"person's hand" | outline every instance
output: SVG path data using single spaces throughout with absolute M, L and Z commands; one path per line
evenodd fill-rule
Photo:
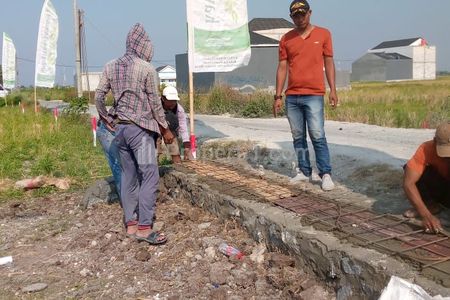
M 190 148 L 185 148 L 184 151 L 184 160 L 189 161 L 195 160 L 194 159 L 194 157 L 193 156 Z
M 329 95 L 329 102 L 332 107 L 335 108 L 338 106 L 339 102 L 338 97 L 336 91 L 331 91 Z
M 276 118 L 279 111 L 281 110 L 282 106 L 282 102 L 281 98 L 279 99 L 274 100 L 273 107 L 273 116 Z
M 173 141 L 175 137 L 174 136 L 170 129 L 167 128 L 166 130 L 165 128 L 162 134 L 163 134 L 164 143 L 167 144 L 172 144 Z
M 427 214 L 429 215 L 424 216 L 422 220 L 422 223 L 426 233 L 436 233 L 442 232 L 443 229 L 441 224 L 438 218 L 437 218 L 431 214 Z
M 104 121 L 106 128 L 111 132 L 115 132 L 115 128 L 113 124 L 111 124 L 106 121 Z
M 188 161 L 193 160 L 194 160 L 194 159 L 190 146 L 190 142 L 185 142 L 183 143 L 184 151 L 184 160 Z

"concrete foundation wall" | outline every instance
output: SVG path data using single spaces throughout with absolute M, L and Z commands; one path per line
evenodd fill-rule
M 245 228 L 256 241 L 263 243 L 272 251 L 280 251 L 293 256 L 297 262 L 297 266 L 315 274 L 320 279 L 333 286 L 337 292 L 337 299 L 377 299 L 392 275 L 398 276 L 420 285 L 426 289 L 442 295 L 450 295 L 450 290 L 443 287 L 423 277 L 409 265 L 379 252 L 349 244 L 339 239 L 331 233 L 317 230 L 310 226 L 304 226 L 300 216 L 269 204 L 243 199 L 234 198 L 214 191 L 207 185 L 198 181 L 196 175 L 189 175 L 165 168 L 162 172 L 163 184 L 173 198 L 183 198 L 223 219 L 235 219 Z

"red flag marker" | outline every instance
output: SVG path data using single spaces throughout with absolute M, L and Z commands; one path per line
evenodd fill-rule
M 196 137 L 195 135 L 191 135 L 190 138 L 191 152 L 193 156 L 194 159 L 196 159 Z
M 53 115 L 55 119 L 56 125 L 58 122 L 58 116 L 59 114 L 58 109 L 56 106 L 53 110 Z
M 96 117 L 92 117 L 91 120 L 92 129 L 93 135 L 93 139 L 94 147 L 96 147 L 96 138 L 97 122 Z

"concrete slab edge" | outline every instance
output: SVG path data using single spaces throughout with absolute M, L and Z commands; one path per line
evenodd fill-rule
M 335 288 L 337 295 L 337 299 L 377 299 L 388 282 L 391 276 L 395 275 L 421 286 L 432 294 L 450 295 L 450 290 L 421 275 L 413 266 L 374 250 L 360 247 L 341 241 L 331 233 L 317 230 L 309 226 L 302 226 L 301 217 L 293 213 L 272 205 L 243 199 L 233 198 L 213 190 L 209 186 L 198 181 L 196 175 L 186 174 L 170 169 L 162 170 L 162 179 L 165 186 L 174 198 L 183 198 L 223 219 L 233 218 L 239 222 L 255 240 L 266 245 L 270 251 L 280 251 L 295 258 L 298 266 L 314 274 L 319 278 Z

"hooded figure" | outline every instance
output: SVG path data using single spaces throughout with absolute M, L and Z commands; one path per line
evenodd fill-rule
M 153 48 L 149 37 L 141 24 L 135 24 L 128 34 L 126 44 L 126 53 L 121 57 L 108 63 L 105 67 L 102 77 L 96 91 L 96 106 L 101 120 L 111 132 L 115 132 L 115 137 L 110 148 L 117 147 L 121 168 L 120 178 L 121 202 L 124 213 L 124 220 L 128 235 L 152 244 L 160 244 L 166 241 L 164 234 L 152 231 L 153 222 L 155 214 L 156 199 L 159 182 L 159 174 L 155 146 L 156 138 L 161 134 L 160 129 L 165 139 L 169 144 L 173 141 L 173 136 L 168 128 L 161 102 L 158 95 L 158 87 L 157 74 L 150 62 L 153 55 Z M 114 99 L 114 104 L 108 113 L 105 106 L 105 96 L 111 89 Z
M 96 91 L 96 104 L 100 117 L 106 120 L 109 124 L 113 124 L 115 118 L 124 121 L 130 121 L 141 127 L 160 134 L 159 125 L 164 128 L 168 128 L 158 94 L 158 81 L 157 74 L 154 68 L 150 63 L 153 56 L 153 47 L 149 37 L 142 25 L 138 23 L 131 28 L 128 34 L 126 44 L 126 52 L 124 56 L 110 62 L 106 65 L 101 79 Z M 105 97 L 109 90 L 111 90 L 114 98 L 114 105 L 108 113 L 105 107 Z

